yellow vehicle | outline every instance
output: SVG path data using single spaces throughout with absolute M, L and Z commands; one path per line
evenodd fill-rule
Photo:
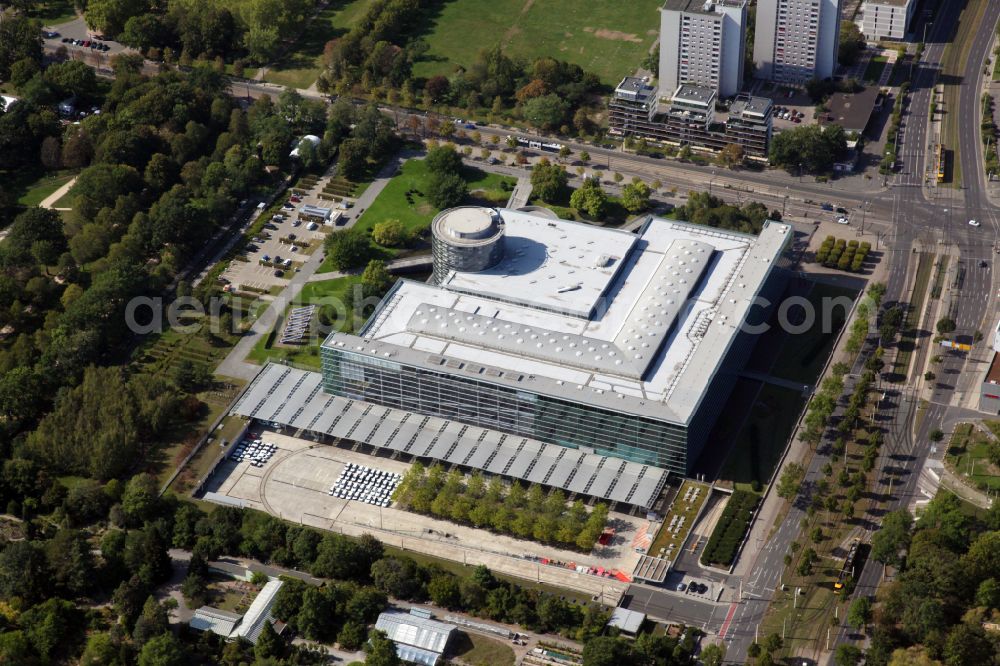
M 943 145 L 939 143 L 936 148 L 937 179 L 938 183 L 944 182 L 945 178 L 945 153 Z

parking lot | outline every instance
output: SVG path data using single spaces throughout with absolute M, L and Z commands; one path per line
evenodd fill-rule
M 245 254 L 230 263 L 222 277 L 238 287 L 249 287 L 267 292 L 274 287 L 284 287 L 292 273 L 299 268 L 304 261 L 304 257 L 317 250 L 325 237 L 323 226 L 312 224 L 300 219 L 296 209 L 312 197 L 302 197 L 299 202 L 287 207 L 282 207 L 281 212 L 267 222 L 263 230 L 246 248 Z M 288 241 L 308 242 L 310 247 L 304 248 L 294 245 Z
M 264 430 L 258 434 L 265 444 L 274 445 L 274 454 L 263 467 L 255 467 L 248 461 L 224 460 L 206 486 L 206 490 L 242 500 L 245 505 L 297 523 L 356 536 L 368 532 L 390 545 L 471 565 L 484 564 L 497 571 L 536 581 L 575 589 L 614 604 L 627 585 L 614 578 L 578 572 L 575 567 L 541 564 L 542 558 L 580 566 L 631 572 L 639 556 L 630 546 L 638 521 L 635 517 L 614 513 L 610 515 L 618 531 L 614 543 L 584 554 L 502 535 L 397 509 L 390 503 L 386 506 L 330 495 L 349 464 L 392 475 L 404 475 L 410 465 L 404 462 Z

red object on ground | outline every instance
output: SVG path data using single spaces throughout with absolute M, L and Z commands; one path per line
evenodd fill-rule
M 623 582 L 630 583 L 632 582 L 632 578 L 626 574 L 617 570 L 612 571 L 614 577 Z

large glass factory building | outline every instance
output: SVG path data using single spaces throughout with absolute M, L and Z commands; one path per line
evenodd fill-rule
M 531 213 L 462 206 L 441 212 L 432 223 L 434 272 L 431 284 L 400 279 L 357 335 L 334 333 L 322 343 L 323 389 L 329 394 L 436 417 L 685 474 L 689 471 L 752 346 L 754 334 L 742 325 L 753 317 L 762 320 L 766 309 L 754 300 L 780 293 L 781 257 L 793 233 L 787 225 L 769 221 L 758 237 L 652 217 L 638 234 L 548 218 Z

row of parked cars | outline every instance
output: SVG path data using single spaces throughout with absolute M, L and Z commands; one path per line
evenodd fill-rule
M 65 38 L 65 37 L 61 40 L 63 44 L 78 46 L 85 48 L 89 48 L 93 50 L 104 51 L 109 51 L 110 47 L 105 43 L 95 40 L 88 40 Z M 59 33 L 50 33 L 57 37 Z
M 782 106 L 777 106 L 774 110 L 774 114 L 776 117 L 796 123 L 800 123 L 805 116 L 802 112 Z

